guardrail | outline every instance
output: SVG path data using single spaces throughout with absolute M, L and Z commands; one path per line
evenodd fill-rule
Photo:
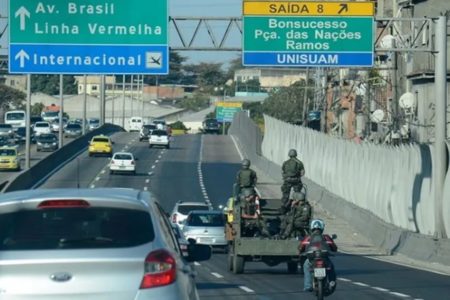
M 123 131 L 123 128 L 112 124 L 106 124 L 92 131 L 64 146 L 46 157 L 27 170 L 21 173 L 12 181 L 6 184 L 3 192 L 10 192 L 20 190 L 34 189 L 44 182 L 48 175 L 54 173 L 54 171 L 74 159 L 83 149 L 87 148 L 88 143 L 93 136 L 101 134 L 109 135 L 116 132 Z

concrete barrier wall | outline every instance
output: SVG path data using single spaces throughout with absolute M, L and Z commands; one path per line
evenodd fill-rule
M 21 173 L 4 188 L 4 192 L 8 192 L 20 190 L 25 190 L 33 188 L 55 170 L 69 161 L 77 155 L 81 151 L 87 148 L 89 142 L 93 136 L 101 134 L 109 135 L 115 132 L 124 131 L 121 127 L 111 124 L 105 124 L 99 128 L 90 132 L 79 138 L 67 144 L 57 151 L 54 152 L 43 159 L 29 169 Z
M 294 126 L 266 116 L 265 121 L 265 134 L 262 146 L 262 154 L 269 160 L 281 165 L 286 158 L 289 148 L 297 149 L 300 159 L 305 163 L 306 177 L 318 184 L 325 187 L 334 194 L 360 207 L 368 210 L 386 222 L 412 231 L 427 234 L 433 234 L 435 230 L 434 225 L 434 199 L 432 183 L 432 148 L 425 145 L 403 145 L 398 147 L 369 144 L 357 144 L 353 141 L 340 139 L 300 126 Z
M 448 235 L 450 235 L 450 162 L 449 160 L 448 165 L 447 173 L 444 185 L 444 189 L 443 198 L 444 199 L 443 210 L 444 222 L 447 234 Z M 447 153 L 450 153 L 450 141 L 448 141 L 447 144 Z
M 450 239 L 443 239 L 435 240 L 432 236 L 418 233 L 402 228 L 384 220 L 367 209 L 362 208 L 355 204 L 332 192 L 327 188 L 307 178 L 303 180 L 308 188 L 308 197 L 318 202 L 328 211 L 354 225 L 355 229 L 366 236 L 377 246 L 388 254 L 395 253 L 401 253 L 415 259 L 450 265 Z M 276 120 L 267 120 L 262 152 L 268 151 L 269 154 L 278 157 L 279 162 L 272 161 L 254 152 L 258 147 L 257 142 L 260 138 L 261 133 L 255 133 L 256 137 L 250 134 L 256 126 L 249 120 L 245 114 L 238 114 L 235 118 L 228 133 L 235 137 L 245 156 L 252 159 L 252 164 L 281 184 L 280 163 L 286 159 L 288 149 L 297 145 L 301 139 L 298 135 L 290 140 L 286 140 L 288 132 L 296 127 L 288 124 L 284 127 L 284 131 L 275 133 L 270 128 Z M 318 147 L 312 147 L 310 143 L 317 142 L 326 138 L 315 132 L 309 132 L 311 141 L 302 143 L 300 157 L 304 159 L 304 153 L 310 153 L 306 150 L 309 146 L 317 152 L 315 159 L 324 160 L 336 160 L 340 157 L 337 153 L 342 146 L 329 146 L 331 151 Z M 430 149 L 426 147 L 420 147 L 414 151 L 409 148 L 405 151 L 420 152 L 423 173 L 431 172 L 430 159 Z M 324 177 L 328 176 L 332 178 L 334 174 L 332 169 L 321 172 L 317 168 L 322 167 L 326 163 L 317 163 L 312 166 L 307 164 L 306 168 L 308 173 L 318 174 Z M 414 176 L 414 182 L 422 182 L 421 186 L 430 185 L 430 178 L 420 173 Z M 444 204 L 444 212 L 447 229 L 448 231 L 449 213 L 450 206 L 447 200 Z M 444 199 L 450 199 L 448 196 L 450 191 L 449 176 L 447 174 Z M 367 148 L 362 148 L 366 160 L 372 160 L 372 155 Z M 414 208 L 419 211 L 423 210 L 426 204 L 419 201 Z M 358 173 L 364 176 L 373 174 L 363 165 L 364 173 Z M 283 151 L 279 156 L 274 155 L 277 147 Z M 403 153 L 401 149 L 389 149 L 395 153 Z M 273 145 L 266 145 L 271 134 Z M 421 198 L 428 191 L 417 191 Z M 389 155 L 377 148 L 374 152 L 379 151 L 380 155 Z M 347 154 L 350 160 L 353 159 L 354 152 Z M 345 164 L 338 167 L 345 169 L 351 168 Z M 428 195 L 427 200 L 431 201 L 432 196 Z M 324 157 L 331 154 L 333 159 Z M 435 222 L 432 217 L 428 223 Z M 344 186 L 351 186 L 344 181 Z M 395 165 L 388 170 L 393 171 Z M 377 170 L 382 175 L 387 174 Z M 373 182 L 383 182 L 379 179 Z M 418 215 L 425 215 L 418 211 Z M 286 143 L 288 146 L 280 147 Z M 281 136 L 277 140 L 277 134 Z M 391 189 L 396 185 L 390 185 Z M 393 193 L 399 193 L 393 189 Z M 407 171 L 411 168 L 406 166 Z

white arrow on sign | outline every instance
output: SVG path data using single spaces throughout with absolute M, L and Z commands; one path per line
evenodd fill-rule
M 30 18 L 30 14 L 28 10 L 24 7 L 22 6 L 16 11 L 15 15 L 16 19 L 18 17 L 20 17 L 20 30 L 24 31 L 25 29 L 25 17 L 26 17 Z
M 22 50 L 17 53 L 15 57 L 16 61 L 18 59 L 20 59 L 20 67 L 23 68 L 25 63 L 25 59 L 29 60 L 30 58 L 28 54 L 22 49 Z

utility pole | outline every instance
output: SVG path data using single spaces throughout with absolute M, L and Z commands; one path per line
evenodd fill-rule
M 86 128 L 87 122 L 86 115 L 87 97 L 87 90 L 86 92 L 87 84 L 87 77 L 86 73 L 83 77 L 83 89 L 84 93 L 83 102 L 83 106 L 82 123 L 82 133 L 83 135 L 86 134 Z
M 125 107 L 126 109 L 125 102 L 125 75 L 123 75 L 122 80 L 122 94 L 123 98 L 122 105 L 122 128 L 125 128 Z
M 436 50 L 435 71 L 435 90 L 436 94 L 435 113 L 435 164 L 433 164 L 433 174 L 435 191 L 434 196 L 435 232 L 434 234 L 435 238 L 446 238 L 443 217 L 443 193 L 446 171 L 446 128 L 447 124 L 446 120 L 447 108 L 447 82 L 446 78 L 447 74 L 447 15 L 439 17 L 436 23 L 435 50 Z
M 26 130 L 25 137 L 26 135 L 25 148 L 25 169 L 29 169 L 30 167 L 30 151 L 31 129 L 30 123 L 31 111 L 31 74 L 27 74 L 27 92 L 26 113 L 26 118 L 25 122 Z
M 63 125 L 64 127 L 63 120 L 63 110 L 64 112 L 63 103 L 63 76 L 64 75 L 60 74 L 59 82 L 60 96 L 60 100 L 59 119 L 59 148 L 62 148 L 63 144 Z
M 100 125 L 104 125 L 105 123 L 105 75 L 101 75 L 100 91 Z

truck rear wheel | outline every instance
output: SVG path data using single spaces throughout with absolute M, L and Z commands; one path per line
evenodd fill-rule
M 244 270 L 245 261 L 244 260 L 244 256 L 234 255 L 233 260 L 233 273 L 238 274 L 242 274 Z
M 298 263 L 296 262 L 287 262 L 287 267 L 288 273 L 293 274 L 298 272 Z

